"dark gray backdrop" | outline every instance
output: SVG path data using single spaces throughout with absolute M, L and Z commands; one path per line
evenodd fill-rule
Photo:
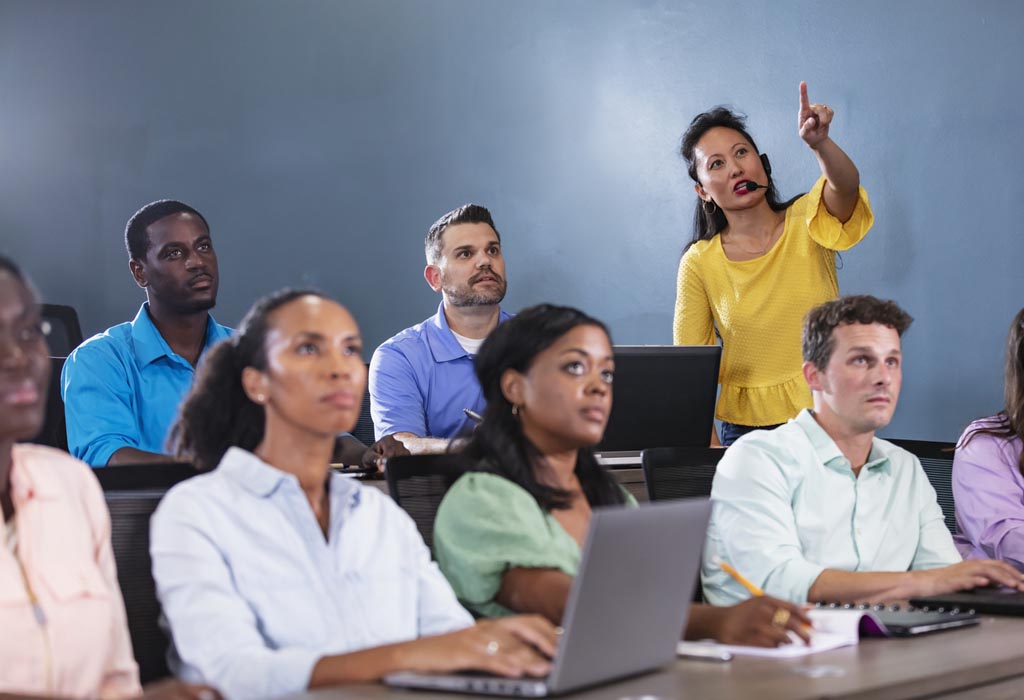
M 285 285 L 317 285 L 351 307 L 371 348 L 393 333 L 433 313 L 438 300 L 422 280 L 422 235 L 438 214 L 469 200 L 489 205 L 504 236 L 510 282 L 509 309 L 547 300 L 574 304 L 608 321 L 619 343 L 670 343 L 677 259 L 688 234 L 694 196 L 675 148 L 690 117 L 713 104 L 728 103 L 746 112 L 760 147 L 771 155 L 783 196 L 807 190 L 817 175 L 816 161 L 796 135 L 797 81 L 808 80 L 812 100 L 831 103 L 837 114 L 832 136 L 857 162 L 874 207 L 877 224 L 865 242 L 844 256 L 841 288 L 896 298 L 918 319 L 907 337 L 904 391 L 889 436 L 953 440 L 967 420 L 1000 407 L 1002 347 L 1011 315 L 1024 303 L 1019 215 L 1024 185 L 1020 71 L 1024 6 L 1014 2 L 753 0 L 741 3 L 445 0 L 102 2 L 0 1 L 0 248 L 27 267 L 48 300 L 75 304 L 88 334 L 132 317 L 143 297 L 130 278 L 121 234 L 127 217 L 144 202 L 169 195 L 192 203 L 209 218 L 222 265 L 219 320 L 233 325 L 256 296 Z

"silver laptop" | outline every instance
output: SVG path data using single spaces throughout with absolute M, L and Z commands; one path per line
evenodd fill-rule
M 673 661 L 693 596 L 710 509 L 707 498 L 652 503 L 636 508 L 603 508 L 594 511 L 579 570 L 571 590 L 563 623 L 564 630 L 549 677 L 536 679 L 507 679 L 485 674 L 434 675 L 396 672 L 384 678 L 387 684 L 400 687 L 506 696 L 541 697 L 563 693 L 654 669 Z

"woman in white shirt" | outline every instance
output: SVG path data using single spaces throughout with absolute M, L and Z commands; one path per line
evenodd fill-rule
M 555 645 L 555 627 L 537 616 L 473 623 L 432 560 L 411 519 L 383 494 L 330 471 L 335 435 L 353 428 L 367 379 L 358 327 L 345 308 L 315 292 L 285 291 L 262 299 L 251 309 L 233 338 L 208 351 L 170 437 L 177 454 L 208 472 L 171 489 L 152 520 L 151 550 L 158 593 L 171 628 L 180 676 L 213 684 L 229 698 L 266 697 L 345 682 L 371 681 L 397 670 L 448 672 L 473 668 L 509 676 L 546 674 Z

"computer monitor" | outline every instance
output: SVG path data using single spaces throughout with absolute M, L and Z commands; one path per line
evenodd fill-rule
M 646 448 L 709 446 L 716 402 L 721 350 L 720 346 L 622 346 L 614 347 L 615 363 L 614 400 L 609 422 L 603 438 L 597 449 L 600 454 L 638 452 Z

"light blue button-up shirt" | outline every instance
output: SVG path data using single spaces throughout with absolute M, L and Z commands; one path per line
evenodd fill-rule
M 369 372 L 369 389 L 371 401 L 371 413 L 377 439 L 399 432 L 408 432 L 421 437 L 453 438 L 475 425 L 463 409 L 482 413 L 485 406 L 482 390 L 475 375 L 473 357 L 462 348 L 447 323 L 442 302 L 435 315 L 421 323 L 405 330 L 383 343 L 372 355 Z M 499 310 L 499 324 L 512 317 Z
M 456 630 L 473 624 L 471 616 L 462 608 L 436 565 L 410 517 L 383 493 L 333 473 L 329 480 L 330 520 L 326 539 L 295 476 L 271 467 L 247 451 L 231 447 L 216 470 L 177 485 L 163 499 L 151 522 L 151 545 L 154 579 L 173 638 L 172 669 L 187 681 L 209 683 L 230 699 L 265 698 L 306 689 L 314 666 L 319 658 Z
M 194 381 L 195 371 L 189 362 L 172 351 L 153 323 L 148 312 L 148 303 L 144 303 L 133 321 L 115 326 L 87 340 L 68 356 L 61 375 L 61 394 L 64 400 L 69 453 L 92 466 L 105 466 L 114 452 L 125 446 L 155 453 L 163 453 L 169 429 L 177 414 L 178 407 Z M 231 336 L 232 330 L 215 322 L 211 315 L 207 321 L 204 351 L 216 343 Z
M 796 602 L 806 602 L 809 589 L 824 569 L 870 572 L 903 571 L 941 567 L 961 561 L 936 499 L 935 492 L 915 455 L 875 437 L 868 460 L 857 477 L 833 439 L 820 427 L 810 411 L 804 410 L 794 419 L 773 431 L 756 431 L 740 438 L 719 462 L 712 488 L 713 511 L 705 547 L 702 575 L 704 597 L 714 605 L 732 605 L 750 595 L 715 563 L 715 556 L 727 562 L 770 595 Z

